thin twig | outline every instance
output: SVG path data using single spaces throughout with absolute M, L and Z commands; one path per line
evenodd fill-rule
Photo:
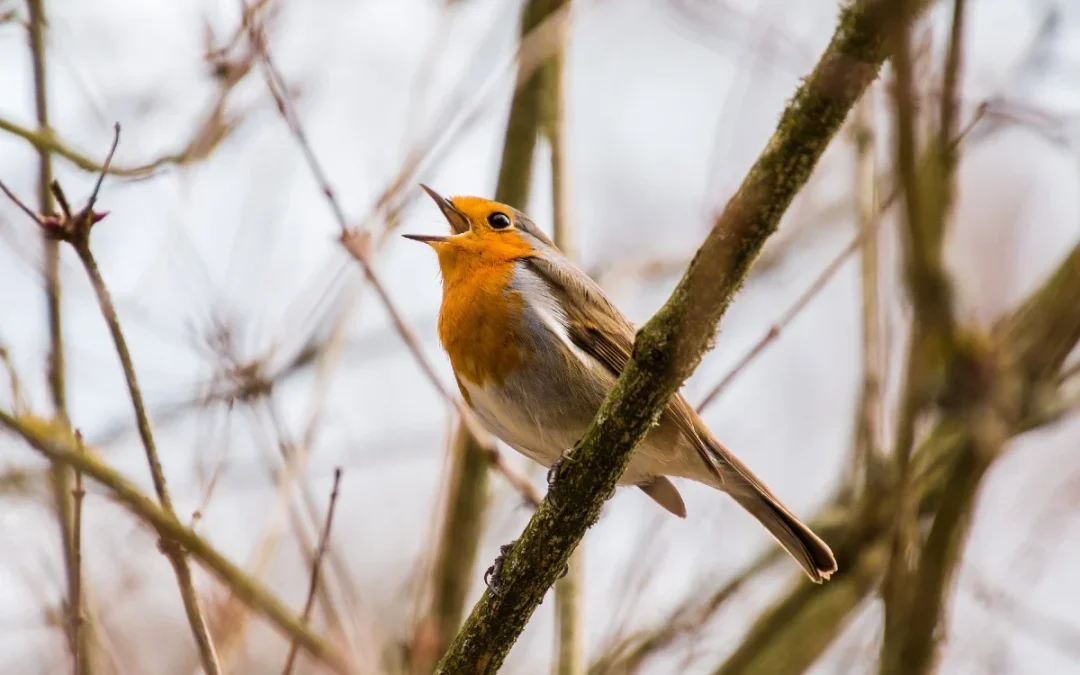
M 1053 616 L 1042 609 L 1038 609 L 1032 605 L 1033 598 L 1029 597 L 1025 589 L 1017 589 L 1012 583 L 991 584 L 989 580 L 977 574 L 966 574 L 964 586 L 974 595 L 974 599 L 986 609 L 1012 624 L 1015 628 L 1025 632 L 1035 639 L 1044 641 L 1056 649 L 1067 654 L 1075 661 L 1080 661 L 1080 630 L 1075 624 L 1075 617 L 1068 618 Z
M 74 476 L 75 486 L 73 492 L 73 521 L 72 526 L 73 570 L 74 586 L 70 597 L 71 631 L 73 644 L 81 645 L 84 638 L 81 633 L 83 621 L 82 612 L 82 507 L 85 495 L 82 472 L 75 472 Z M 82 649 L 77 649 L 73 651 L 75 673 L 83 673 L 90 669 L 90 664 L 85 663 L 85 659 L 89 658 L 88 654 L 84 654 Z
M 39 214 L 28 206 L 1 181 L 0 182 L 0 190 L 21 210 L 32 219 L 40 225 L 44 225 L 43 221 Z
M 714 401 L 754 359 L 758 356 L 774 341 L 780 337 L 781 333 L 802 311 L 809 303 L 826 285 L 852 254 L 857 251 L 866 235 L 860 232 L 822 271 L 814 281 L 746 353 L 718 384 L 711 389 L 696 408 L 699 414 Z
M 86 270 L 99 302 L 99 306 L 109 328 L 121 363 L 136 417 L 139 434 L 144 447 L 155 490 L 163 509 L 169 514 L 175 517 L 174 511 L 143 399 L 128 346 L 124 337 L 112 299 L 92 253 L 88 245 L 76 244 L 75 249 Z M 173 565 L 189 622 L 199 650 L 203 666 L 207 675 L 220 675 L 220 667 L 205 617 L 200 607 L 190 570 L 183 552 L 175 542 L 162 538 L 161 543 L 162 550 Z
M 284 463 L 284 469 L 277 478 L 282 490 L 288 493 L 299 476 L 306 475 L 311 444 L 308 440 L 295 441 L 280 415 L 272 395 L 264 400 L 266 412 L 277 441 L 276 445 Z M 307 532 L 309 522 L 311 528 L 317 527 L 319 516 L 316 500 L 308 485 L 301 483 L 299 491 L 305 514 L 290 499 L 288 505 L 289 512 L 299 544 L 309 564 L 313 564 L 318 555 L 317 544 Z M 334 603 L 335 599 L 325 580 L 318 588 L 319 598 L 323 605 L 323 613 L 331 628 L 343 630 L 344 625 Z M 358 604 L 356 590 L 347 584 L 349 567 L 331 550 L 328 564 L 344 586 L 341 594 L 351 601 L 354 606 Z
M 332 524 L 339 492 L 342 469 L 338 466 L 334 472 L 333 486 L 331 493 L 325 522 L 312 565 L 309 588 L 301 620 L 305 626 L 309 623 L 319 583 L 319 577 L 322 560 L 327 551 Z M 295 638 L 291 645 L 282 675 L 290 675 L 299 649 L 299 642 Z
M 0 361 L 8 375 L 9 381 L 9 389 L 14 408 L 16 412 L 20 412 L 28 407 L 22 392 L 21 380 L 15 367 L 11 360 L 10 355 L 7 348 L 0 344 Z
M 648 659 L 680 640 L 688 637 L 703 629 L 725 604 L 739 593 L 751 580 L 771 568 L 781 557 L 782 550 L 776 545 L 763 554 L 737 574 L 705 595 L 696 590 L 677 606 L 663 615 L 649 628 L 637 631 L 621 639 L 615 644 L 608 647 L 589 667 L 589 675 L 606 675 L 610 673 L 636 673 Z
M 47 380 L 54 415 L 65 424 L 69 424 L 61 299 L 60 264 L 58 242 L 50 240 L 43 231 L 45 291 L 49 341 L 47 364 Z M 81 586 L 74 559 L 80 554 L 75 550 L 74 535 L 75 505 L 71 499 L 71 475 L 65 467 L 54 464 L 49 471 L 54 508 L 60 528 L 61 542 L 66 575 L 68 611 L 81 602 L 74 595 Z M 44 0 L 28 0 L 28 33 L 33 79 L 37 134 L 50 134 L 45 33 L 48 24 Z M 52 155 L 47 149 L 38 148 L 38 176 L 37 189 L 40 214 L 52 214 L 54 207 L 49 187 L 53 176 Z M 89 675 L 91 668 L 84 631 L 84 642 L 79 642 L 73 632 L 68 634 L 75 675 Z M 72 613 L 68 618 L 69 625 L 75 625 L 78 616 Z M 17 202 L 24 211 L 28 211 L 24 204 Z M 4 192 L 12 196 L 5 187 Z
M 105 215 L 92 210 L 119 141 L 120 125 L 115 124 L 113 141 L 102 167 L 101 175 L 85 205 L 78 213 L 73 214 L 60 186 L 54 180 L 50 188 L 62 208 L 62 215 L 35 219 L 50 237 L 66 241 L 73 247 L 84 266 L 98 301 L 99 307 L 113 340 L 122 368 L 135 414 L 139 435 L 144 448 L 156 494 L 164 511 L 175 518 L 175 514 L 131 356 L 113 301 L 90 248 L 90 235 L 93 225 Z M 159 546 L 174 568 L 180 592 L 206 675 L 219 675 L 221 671 L 206 621 L 199 604 L 190 569 L 180 547 L 172 541 L 163 537 Z
M 960 97 L 959 81 L 962 57 L 962 43 L 966 17 L 966 0 L 954 0 L 953 14 L 947 55 L 945 62 L 937 143 L 942 155 L 942 160 L 946 181 L 941 187 L 946 190 L 945 205 L 951 203 L 952 180 L 957 154 L 950 140 L 953 136 L 959 113 L 958 101 Z

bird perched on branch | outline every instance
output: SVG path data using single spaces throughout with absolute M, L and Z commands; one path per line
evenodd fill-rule
M 590 277 L 573 265 L 526 215 L 506 205 L 475 197 L 444 198 L 424 185 L 455 233 L 449 236 L 408 234 L 404 237 L 426 243 L 436 251 L 444 287 L 437 329 L 465 401 L 491 432 L 519 452 L 546 467 L 557 468 L 565 454 L 579 441 L 631 356 L 635 330 Z M 728 493 L 772 534 L 815 583 L 824 581 L 838 568 L 830 548 L 790 511 L 751 470 L 715 439 L 698 415 L 681 395 L 677 393 L 635 452 L 618 484 L 638 487 L 669 512 L 685 518 L 686 507 L 670 477 L 690 479 Z

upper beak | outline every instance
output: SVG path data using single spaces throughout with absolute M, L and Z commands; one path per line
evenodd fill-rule
M 450 237 L 442 235 L 407 234 L 402 234 L 404 238 L 425 243 L 440 243 L 445 241 Z
M 436 203 L 447 220 L 454 234 L 462 234 L 470 230 L 469 219 L 448 200 L 440 195 L 429 187 L 423 184 L 419 185 Z

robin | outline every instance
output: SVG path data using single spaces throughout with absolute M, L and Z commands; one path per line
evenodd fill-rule
M 588 275 L 572 264 L 530 218 L 512 207 L 477 197 L 444 198 L 426 186 L 421 186 L 435 201 L 455 234 L 448 236 L 408 234 L 404 237 L 431 245 L 437 254 L 443 285 L 437 332 L 451 363 L 462 396 L 488 430 L 511 447 L 545 467 L 555 467 L 582 436 L 629 359 L 636 330 Z M 770 532 L 815 583 L 828 579 L 838 567 L 830 548 L 789 510 L 748 467 L 718 441 L 681 394 L 676 394 L 635 452 L 618 485 L 635 486 L 672 514 L 684 519 L 687 509 L 670 476 L 693 480 L 729 494 Z

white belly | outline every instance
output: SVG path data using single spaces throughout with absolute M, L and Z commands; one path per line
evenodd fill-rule
M 564 425 L 555 423 L 551 416 L 545 414 L 546 407 L 543 401 L 534 401 L 532 405 L 523 405 L 509 398 L 503 392 L 465 382 L 461 382 L 467 392 L 472 408 L 488 431 L 519 452 L 547 468 L 558 459 L 564 451 L 571 449 L 580 437 L 572 431 L 564 429 Z

